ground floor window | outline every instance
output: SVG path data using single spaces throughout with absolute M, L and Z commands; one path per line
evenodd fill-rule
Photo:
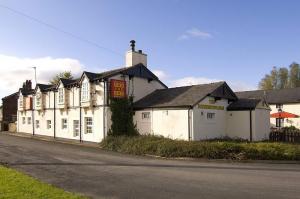
M 93 121 L 92 117 L 85 117 L 85 131 L 86 135 L 88 133 L 93 133 Z
M 39 129 L 40 127 L 40 125 L 39 120 L 36 120 L 36 129 Z
M 150 119 L 150 112 L 142 112 L 142 119 Z
M 215 113 L 208 112 L 207 115 L 207 119 L 210 120 L 214 120 L 215 118 Z
M 75 137 L 79 135 L 79 120 L 73 120 L 73 136 Z
M 47 129 L 51 129 L 51 124 L 52 126 L 51 120 L 47 120 Z
M 282 118 L 276 118 L 276 127 L 283 127 L 284 125 L 284 119 Z
M 22 124 L 25 124 L 26 122 L 26 118 L 24 117 L 22 117 Z
M 67 129 L 67 119 L 65 118 L 64 117 L 61 121 L 62 126 L 60 127 L 63 129 Z
M 31 122 L 31 117 L 28 117 L 27 120 L 27 124 L 29 124 L 30 126 Z

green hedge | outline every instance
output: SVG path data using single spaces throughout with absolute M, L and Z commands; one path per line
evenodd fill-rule
M 251 143 L 247 142 L 225 141 L 185 141 L 175 140 L 154 136 L 109 136 L 101 142 L 101 146 L 105 149 L 125 153 L 140 155 L 153 155 L 165 157 L 185 157 L 196 158 L 219 159 L 248 160 L 300 160 L 300 145 L 294 144 L 263 142 L 255 142 Z

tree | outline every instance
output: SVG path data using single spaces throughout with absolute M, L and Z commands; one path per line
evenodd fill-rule
M 73 79 L 73 77 L 71 71 L 65 71 L 60 73 L 59 73 L 54 76 L 50 81 L 50 83 L 54 85 L 59 83 L 60 79 L 60 78 L 69 79 Z
M 270 73 L 265 75 L 261 80 L 259 83 L 259 88 L 263 90 L 275 89 L 290 88 L 300 87 L 300 66 L 298 63 L 294 62 L 288 67 L 290 68 L 284 67 L 279 68 L 275 67 L 274 66 Z
M 139 134 L 137 133 L 136 127 L 133 122 L 133 115 L 132 100 L 127 98 L 111 98 L 110 102 L 111 118 L 112 124 L 109 133 L 111 135 L 117 136 L 118 135 L 125 135 L 130 136 Z
M 289 67 L 290 68 L 289 77 L 290 75 L 289 87 L 292 88 L 299 87 L 300 85 L 300 78 L 299 76 L 300 68 L 298 63 L 293 62 Z
M 289 84 L 288 86 L 289 82 L 289 72 L 287 68 L 281 67 L 280 69 L 279 67 L 278 74 L 278 88 L 280 89 L 284 88 L 288 88 Z

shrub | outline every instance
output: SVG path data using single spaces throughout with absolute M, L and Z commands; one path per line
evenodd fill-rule
M 109 136 L 101 142 L 101 146 L 105 149 L 126 153 L 138 155 L 152 155 L 166 157 L 185 157 L 196 158 L 219 159 L 246 160 L 300 160 L 300 145 L 294 144 L 279 143 L 257 142 L 249 143 L 251 142 L 231 141 L 191 141 L 173 140 L 161 137 L 147 135 L 149 136 L 135 136 L 131 137 L 125 136 Z

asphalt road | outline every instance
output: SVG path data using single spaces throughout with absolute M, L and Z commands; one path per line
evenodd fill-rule
M 167 160 L 143 157 L 138 157 L 109 152 L 100 149 L 38 140 L 7 135 L 0 134 L 0 162 L 6 163 L 10 166 L 37 178 L 45 182 L 52 184 L 72 192 L 78 192 L 94 198 L 181 198 L 202 198 L 207 199 L 216 198 L 229 199 L 236 198 L 265 198 L 278 198 L 282 199 L 295 198 L 300 198 L 300 164 L 292 164 L 234 163 L 178 160 Z

